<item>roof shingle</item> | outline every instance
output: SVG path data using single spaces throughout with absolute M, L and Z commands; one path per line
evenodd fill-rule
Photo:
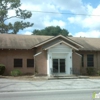
M 40 43 L 44 41 L 53 37 L 54 36 L 48 36 L 34 35 L 23 35 L 9 34 L 0 34 L 0 49 L 32 49 L 35 45 Z M 100 51 L 100 38 L 90 38 L 76 37 L 67 37 L 74 41 L 78 43 L 84 47 L 85 48 L 80 48 L 80 50 L 91 50 Z
M 69 38 L 76 42 L 81 44 L 84 48 L 80 48 L 80 50 L 90 50 L 93 51 L 91 50 L 95 51 L 99 51 L 100 49 L 100 38 L 91 38 L 77 37 L 71 37 Z
M 31 49 L 31 48 L 35 46 L 33 45 L 35 45 L 42 42 L 43 41 L 44 41 L 52 37 L 53 36 L 45 36 L 31 35 L 22 35 L 8 34 L 0 34 L 0 48 L 3 49 Z

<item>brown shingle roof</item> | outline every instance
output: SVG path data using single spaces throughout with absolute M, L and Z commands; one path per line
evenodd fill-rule
M 31 35 L 22 35 L 8 34 L 0 34 L 0 48 L 3 49 L 32 49 L 30 48 L 34 47 L 35 44 L 41 43 L 41 42 L 46 40 L 52 37 L 53 36 L 45 36 Z
M 77 37 L 71 37 L 69 38 L 77 42 L 78 43 L 79 43 L 85 48 L 80 48 L 80 50 L 91 50 L 92 52 L 92 50 L 96 51 L 100 51 L 100 38 L 91 38 Z
M 35 46 L 35 45 L 47 40 L 48 39 L 52 38 L 54 36 L 47 36 L 33 35 L 22 35 L 8 34 L 0 34 L 0 49 L 30 49 Z M 89 38 L 75 37 L 69 37 L 70 39 L 78 43 L 84 47 L 85 48 L 80 48 L 80 50 L 93 50 L 97 51 L 95 50 L 100 50 L 100 38 Z
M 35 45 L 35 47 L 37 47 L 49 42 L 54 40 L 57 39 L 62 39 L 60 40 L 64 39 L 66 42 L 70 42 L 70 43 L 82 48 L 83 46 L 69 38 L 62 35 L 58 35 L 58 36 L 53 37 L 45 41 Z

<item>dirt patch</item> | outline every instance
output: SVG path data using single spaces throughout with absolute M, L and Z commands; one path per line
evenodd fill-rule
M 90 79 L 100 79 L 100 76 L 89 76 Z
M 33 75 L 25 75 L 23 76 L 0 76 L 0 78 L 12 79 L 13 80 L 24 80 L 31 81 L 42 80 L 40 81 L 44 80 L 47 80 L 48 78 L 43 76 L 37 77 Z

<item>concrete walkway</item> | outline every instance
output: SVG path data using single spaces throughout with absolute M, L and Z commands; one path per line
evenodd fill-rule
M 100 79 L 64 79 L 60 80 L 62 79 L 56 80 L 44 80 L 38 81 L 40 80 L 36 81 L 28 81 L 16 80 L 8 79 L 0 78 L 0 92 L 9 92 L 24 91 L 35 91 L 39 90 L 37 91 L 48 90 L 56 90 L 67 89 L 65 90 L 70 89 L 100 89 Z

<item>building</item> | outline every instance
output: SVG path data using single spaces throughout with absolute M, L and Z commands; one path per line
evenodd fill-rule
M 96 69 L 96 70 L 100 70 L 100 39 L 98 38 L 92 38 L 74 37 L 65 37 L 61 35 L 55 36 L 47 36 L 29 35 L 31 36 L 26 35 L 22 35 L 6 34 L 0 34 L 0 63 L 4 64 L 6 66 L 6 70 L 5 74 L 8 75 L 9 75 L 12 70 L 15 69 L 19 69 L 21 70 L 23 74 L 28 74 L 45 75 L 49 76 L 56 75 L 63 75 L 82 74 L 86 74 L 86 68 L 88 67 L 92 67 Z

